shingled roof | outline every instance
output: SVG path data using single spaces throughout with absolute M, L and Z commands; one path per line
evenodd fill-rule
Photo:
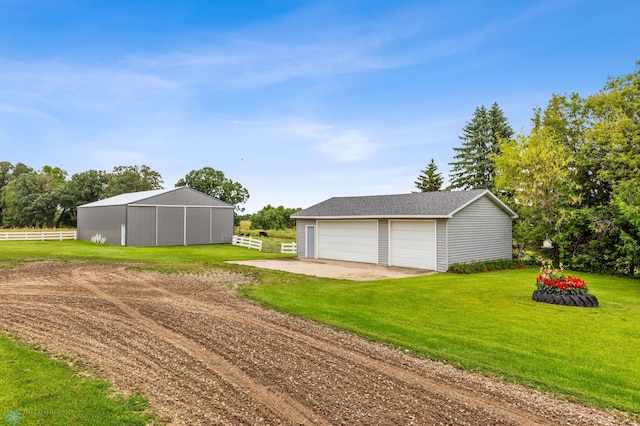
M 293 214 L 292 218 L 300 219 L 341 218 L 377 218 L 381 217 L 392 218 L 396 217 L 411 218 L 450 218 L 458 211 L 480 198 L 486 196 L 513 218 L 518 217 L 511 209 L 488 190 L 469 190 L 465 191 L 446 191 L 389 195 L 345 197 L 334 197 Z

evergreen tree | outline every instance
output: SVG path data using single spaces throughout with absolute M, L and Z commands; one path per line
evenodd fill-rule
M 416 188 L 420 190 L 420 192 L 432 192 L 440 190 L 443 183 L 443 178 L 441 174 L 437 172 L 437 166 L 433 158 L 429 164 L 426 169 L 422 170 L 419 176 L 417 181 L 415 181 Z
M 453 167 L 450 173 L 451 189 L 487 189 L 494 190 L 495 165 L 492 156 L 499 154 L 498 141 L 511 139 L 514 133 L 498 104 L 494 103 L 489 111 L 483 106 L 476 108 L 472 120 L 465 125 L 461 139 L 463 143 L 461 147 L 453 147 L 457 154 L 453 156 L 456 161 L 448 164 Z

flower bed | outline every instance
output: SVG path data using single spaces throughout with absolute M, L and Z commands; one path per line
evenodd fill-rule
M 533 300 L 541 302 L 573 306 L 598 307 L 598 299 L 593 295 L 589 294 L 589 289 L 585 281 L 577 277 L 568 276 L 564 276 L 564 269 L 562 263 L 559 264 L 559 268 L 554 268 L 551 260 L 543 261 L 540 269 L 540 273 L 536 280 L 536 289 L 532 296 Z

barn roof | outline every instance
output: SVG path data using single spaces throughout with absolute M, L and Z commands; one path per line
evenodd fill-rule
M 207 197 L 213 199 L 222 204 L 230 206 L 233 205 L 214 198 L 188 187 L 174 187 L 176 188 L 159 189 L 155 190 L 143 191 L 122 194 L 79 206 L 77 208 L 88 207 L 94 207 L 115 206 L 128 205 L 141 202 L 161 195 L 176 191 L 192 191 L 204 197 Z
M 387 195 L 346 197 L 334 197 L 293 214 L 292 218 L 302 219 L 341 218 L 376 218 L 380 217 L 391 218 L 397 217 L 402 218 L 450 218 L 458 211 L 482 197 L 487 197 L 513 218 L 518 217 L 511 209 L 488 190 L 469 190 L 465 191 L 448 191 Z

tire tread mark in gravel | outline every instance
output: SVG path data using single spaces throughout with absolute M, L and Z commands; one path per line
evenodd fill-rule
M 290 339 L 298 341 L 335 356 L 377 371 L 383 374 L 423 388 L 430 392 L 442 395 L 454 400 L 472 405 L 490 412 L 498 414 L 503 418 L 521 425 L 543 425 L 550 424 L 548 420 L 533 413 L 515 408 L 507 407 L 502 403 L 484 399 L 476 393 L 455 386 L 450 384 L 423 376 L 409 370 L 394 366 L 355 351 L 350 350 L 333 343 L 325 341 L 264 321 L 260 321 L 249 315 L 241 313 L 220 305 L 215 305 L 216 315 L 224 315 L 285 336 Z M 120 273 L 143 286 L 168 296 L 175 300 L 187 300 L 191 305 L 196 304 L 204 308 L 208 313 L 212 314 L 212 305 L 193 298 L 176 293 L 161 287 L 156 286 L 127 271 L 124 267 L 120 267 Z
M 224 358 L 208 351 L 186 337 L 168 329 L 142 314 L 119 299 L 101 290 L 97 286 L 80 276 L 81 268 L 72 270 L 72 276 L 97 296 L 111 303 L 116 306 L 132 318 L 159 336 L 200 360 L 209 368 L 229 383 L 270 409 L 277 412 L 286 419 L 297 424 L 329 424 L 329 422 L 322 418 L 307 407 L 299 403 L 286 395 L 274 392 L 262 385 L 256 383 L 246 374 L 232 365 Z

